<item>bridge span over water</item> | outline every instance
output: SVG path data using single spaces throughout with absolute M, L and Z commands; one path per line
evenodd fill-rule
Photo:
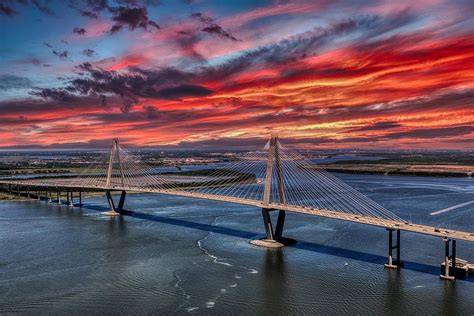
M 388 261 L 386 267 L 395 269 L 403 266 L 400 256 L 400 239 L 401 231 L 423 234 L 443 238 L 445 249 L 445 268 L 441 278 L 453 280 L 456 263 L 456 240 L 461 240 L 474 242 L 474 233 L 415 224 L 404 220 L 307 159 L 298 153 L 283 146 L 277 136 L 273 136 L 262 150 L 249 152 L 211 170 L 177 173 L 161 173 L 121 147 L 118 140 L 114 140 L 110 150 L 93 162 L 79 176 L 37 179 L 0 180 L 0 184 L 6 190 L 15 190 L 28 196 L 40 199 L 43 191 L 46 199 L 51 203 L 55 192 L 57 202 L 61 203 L 61 192 L 66 192 L 67 203 L 73 205 L 74 192 L 82 206 L 82 192 L 91 191 L 104 191 L 111 211 L 103 213 L 110 216 L 123 215 L 131 211 L 125 210 L 126 192 L 146 192 L 234 203 L 261 208 L 266 235 L 264 240 L 251 241 L 256 245 L 270 247 L 281 247 L 288 241 L 283 235 L 286 212 L 300 213 L 385 228 L 388 232 Z M 112 192 L 120 192 L 118 204 L 113 201 Z M 270 216 L 273 212 L 277 213 L 275 226 Z M 397 234 L 394 242 L 393 233 Z

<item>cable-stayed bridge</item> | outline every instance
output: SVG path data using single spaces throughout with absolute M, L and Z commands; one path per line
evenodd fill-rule
M 444 238 L 445 246 L 445 263 L 446 269 L 442 277 L 452 279 L 450 267 L 456 267 L 456 240 L 474 241 L 474 233 L 452 230 L 439 229 L 434 227 L 410 223 L 404 220 L 307 159 L 296 151 L 284 147 L 277 136 L 272 136 L 263 149 L 243 154 L 234 161 L 222 164 L 214 169 L 190 172 L 162 173 L 141 161 L 141 159 L 121 147 L 118 140 L 114 140 L 110 150 L 102 155 L 76 177 L 21 180 L 1 180 L 0 185 L 7 187 L 11 192 L 13 186 L 17 191 L 26 190 L 28 195 L 32 192 L 45 192 L 51 202 L 51 194 L 55 192 L 59 204 L 62 190 L 67 192 L 67 200 L 72 203 L 73 193 L 88 191 L 104 191 L 111 210 L 105 215 L 121 215 L 127 213 L 124 207 L 127 191 L 155 193 L 227 202 L 253 206 L 261 209 L 266 233 L 266 240 L 253 242 L 261 246 L 282 246 L 285 242 L 283 235 L 286 212 L 301 213 L 386 228 L 389 233 L 389 253 L 387 267 L 396 268 L 402 265 L 400 258 L 400 231 L 406 231 Z M 118 204 L 114 202 L 112 194 L 115 190 L 121 194 Z M 277 213 L 275 226 L 270 216 L 273 212 Z M 394 231 L 396 235 L 396 244 L 393 239 Z M 396 259 L 392 253 L 396 249 Z

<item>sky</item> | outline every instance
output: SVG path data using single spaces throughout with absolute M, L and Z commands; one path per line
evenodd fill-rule
M 117 137 L 129 147 L 176 148 L 231 148 L 253 146 L 277 132 L 283 142 L 300 148 L 383 149 L 453 149 L 470 150 L 474 148 L 474 0 L 400 0 L 396 1 L 356 0 L 287 1 L 121 0 L 0 0 L 0 149 L 51 148 L 96 148 L 109 146 L 110 140 Z

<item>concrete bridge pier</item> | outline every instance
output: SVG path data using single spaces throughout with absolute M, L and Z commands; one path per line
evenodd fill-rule
M 57 204 L 60 205 L 61 203 L 61 192 L 59 191 L 57 191 Z
M 272 221 L 271 222 L 270 212 L 273 211 L 277 211 L 272 209 L 262 208 L 262 214 L 265 227 L 266 231 L 267 240 L 269 240 L 278 241 L 282 239 L 282 236 L 285 219 L 286 213 L 282 210 L 278 210 L 278 214 L 277 223 L 275 230 L 273 230 Z
M 68 206 L 72 206 L 72 202 L 70 196 L 72 192 L 68 191 L 66 191 L 66 203 Z
M 456 240 L 448 239 L 449 238 L 444 238 L 443 240 L 445 244 L 445 254 L 444 269 L 444 273 L 440 275 L 440 278 L 446 280 L 455 280 L 456 262 Z M 452 243 L 451 255 L 450 253 L 450 243 Z M 450 269 L 452 273 L 452 275 L 450 275 L 450 274 Z M 451 260 L 451 265 L 450 262 L 450 258 Z
M 251 244 L 264 247 L 273 248 L 279 248 L 296 241 L 283 237 L 282 235 L 285 221 L 286 213 L 284 210 L 279 210 L 264 208 L 262 208 L 262 214 L 266 235 L 265 239 L 254 240 L 250 241 Z M 272 211 L 278 211 L 277 224 L 274 231 L 270 213 Z
M 286 212 L 283 210 L 279 210 L 278 212 L 277 225 L 275 231 L 275 237 L 277 240 L 281 240 L 283 238 L 282 236 L 285 220 L 286 216 Z
M 264 208 L 262 208 L 262 215 L 266 232 L 267 241 L 268 240 L 275 240 L 273 228 L 269 211 L 271 210 Z
M 79 191 L 78 194 L 79 199 L 79 203 L 78 206 L 81 207 L 83 206 L 82 201 L 82 191 Z
M 51 203 L 52 201 L 51 192 L 47 191 L 46 190 L 46 195 L 48 203 Z
M 71 191 L 70 194 L 70 204 L 68 205 L 73 206 L 74 206 L 74 204 L 73 195 L 74 191 Z
M 387 230 L 389 234 L 389 245 L 388 262 L 384 265 L 386 268 L 395 269 L 402 267 L 403 267 L 403 263 L 400 258 L 400 230 L 398 229 L 387 228 Z M 393 245 L 393 232 L 396 231 L 396 238 L 397 240 L 396 245 Z M 393 250 L 396 250 L 396 260 L 393 259 Z
M 111 216 L 115 216 L 122 215 L 126 213 L 130 212 L 123 209 L 124 204 L 126 195 L 126 191 L 122 189 L 121 193 L 118 206 L 116 207 L 113 199 L 110 190 L 106 190 L 105 193 L 106 193 L 106 197 L 110 207 L 110 211 L 101 213 L 104 215 Z

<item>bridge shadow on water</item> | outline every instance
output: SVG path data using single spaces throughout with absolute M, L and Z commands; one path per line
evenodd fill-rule
M 264 235 L 257 233 L 231 228 L 190 221 L 181 219 L 167 217 L 134 211 L 124 216 L 166 224 L 172 225 L 230 236 L 250 240 L 264 237 Z M 287 246 L 292 248 L 340 257 L 363 262 L 376 264 L 383 266 L 387 261 L 387 257 L 375 254 L 315 243 L 297 240 L 297 242 Z M 403 261 L 404 265 L 403 269 L 418 272 L 439 276 L 440 272 L 440 267 L 422 263 L 410 261 Z M 84 205 L 88 209 L 107 212 L 110 208 L 94 205 Z M 471 275 L 466 278 L 458 280 L 474 283 L 474 279 Z M 275 251 L 281 251 L 281 249 L 268 249 Z

